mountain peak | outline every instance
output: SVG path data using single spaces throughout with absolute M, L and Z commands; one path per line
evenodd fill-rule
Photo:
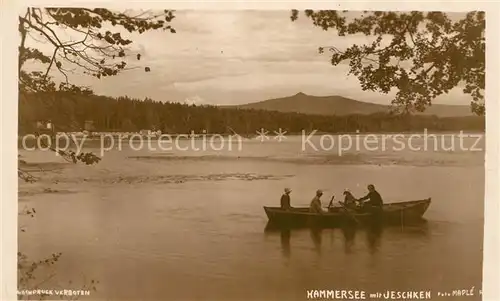
M 291 112 L 315 115 L 333 115 L 337 116 L 357 114 L 360 115 L 365 115 L 379 113 L 385 113 L 389 111 L 390 106 L 386 105 L 368 102 L 364 102 L 336 95 L 330 96 L 312 96 L 301 92 L 294 95 L 281 98 L 271 99 L 255 103 L 238 106 L 243 108 L 284 112 Z M 466 106 L 462 106 L 454 108 L 450 106 L 437 109 L 434 106 L 426 111 L 425 115 L 436 115 L 441 117 L 464 116 L 471 116 L 470 108 Z

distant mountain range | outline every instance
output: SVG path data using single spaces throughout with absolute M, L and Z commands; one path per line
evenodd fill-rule
M 365 115 L 382 112 L 386 112 L 390 110 L 390 106 L 359 101 L 339 96 L 313 96 L 301 93 L 292 96 L 267 100 L 263 101 L 234 106 L 224 106 L 227 107 L 235 107 L 245 109 L 250 109 L 285 112 L 292 112 L 319 115 L 336 115 L 340 116 L 354 114 L 361 114 Z M 439 117 L 450 117 L 473 116 L 469 105 L 450 105 L 434 104 L 421 113 L 416 113 L 416 115 L 435 115 Z

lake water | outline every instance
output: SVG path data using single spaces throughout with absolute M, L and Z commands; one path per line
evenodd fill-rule
M 240 151 L 148 150 L 133 151 L 128 147 L 106 152 L 101 163 L 95 166 L 69 164 L 50 152 L 20 150 L 23 159 L 36 164 L 28 168 L 40 179 L 35 184 L 19 183 L 19 209 L 35 207 L 37 212 L 35 218 L 19 217 L 27 232 L 19 232 L 19 249 L 34 259 L 41 259 L 55 252 L 64 253 L 58 263 L 50 270 L 41 271 L 44 275 L 56 274 L 44 287 L 74 288 L 91 279 L 99 280 L 97 290 L 84 300 L 305 300 L 307 289 L 354 289 L 372 292 L 391 290 L 431 290 L 434 297 L 439 293 L 455 290 L 481 287 L 484 195 L 484 153 L 460 150 L 396 151 L 392 149 L 374 151 L 362 150 L 348 151 L 340 157 L 338 151 L 302 150 L 302 137 L 290 137 L 285 141 L 244 141 Z M 291 187 L 292 206 L 308 205 L 316 189 L 324 189 L 324 206 L 334 193 L 339 199 L 344 188 L 349 188 L 357 198 L 366 193 L 366 184 L 374 183 L 386 203 L 432 197 L 432 203 L 425 215 L 427 222 L 421 226 L 387 227 L 378 232 L 365 230 L 347 231 L 340 229 L 276 231 L 265 231 L 267 220 L 262 205 L 278 205 L 283 187 Z M 471 138 L 465 141 L 469 146 L 476 142 Z M 100 153 L 95 146 L 85 150 Z M 425 141 L 416 139 L 415 145 L 423 145 Z M 477 145 L 484 149 L 484 139 Z

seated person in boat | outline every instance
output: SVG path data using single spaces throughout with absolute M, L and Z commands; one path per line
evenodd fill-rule
M 383 205 L 383 201 L 380 194 L 376 191 L 374 185 L 371 184 L 367 186 L 368 190 L 369 191 L 367 195 L 357 200 L 363 204 L 363 208 L 370 211 L 373 210 L 381 210 Z M 362 201 L 368 200 L 366 199 L 369 199 L 369 201 L 365 202 Z
M 320 199 L 323 194 L 322 190 L 317 190 L 316 195 L 312 200 L 310 204 L 310 212 L 313 213 L 323 213 L 323 210 L 321 206 L 321 201 Z
M 344 202 L 342 203 L 341 204 L 347 208 L 350 209 L 357 209 L 356 200 L 357 202 L 357 200 L 348 189 L 345 189 L 344 193 Z
M 291 190 L 290 188 L 286 188 L 284 189 L 284 193 L 281 197 L 280 204 L 281 202 L 281 209 L 287 210 L 291 209 L 290 200 L 290 196 Z

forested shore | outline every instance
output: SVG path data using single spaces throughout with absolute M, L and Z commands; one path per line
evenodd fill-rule
M 425 129 L 431 132 L 443 132 L 466 131 L 470 132 L 485 131 L 485 116 L 446 117 L 406 115 L 383 113 L 365 115 L 357 114 L 341 116 L 313 115 L 304 114 L 210 106 L 202 106 L 156 101 L 147 98 L 143 100 L 126 97 L 113 97 L 64 93 L 52 93 L 48 94 L 29 94 L 19 98 L 19 135 L 35 132 L 37 122 L 50 120 L 56 127 L 56 131 L 71 132 L 84 130 L 84 122 L 91 121 L 96 132 L 137 132 L 143 130 L 158 130 L 164 133 L 207 133 L 230 134 L 234 131 L 243 135 L 248 134 L 253 135 L 259 129 L 274 130 L 280 128 L 284 131 L 297 134 L 314 131 L 329 133 L 340 133 L 365 132 L 376 133 L 421 131 Z

